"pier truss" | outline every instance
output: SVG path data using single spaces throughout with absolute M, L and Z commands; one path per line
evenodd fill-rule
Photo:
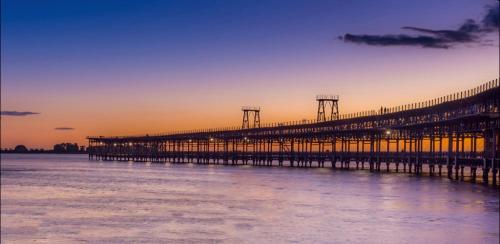
M 423 102 L 357 113 L 340 115 L 335 120 L 290 122 L 262 125 L 258 128 L 241 128 L 241 126 L 216 129 L 185 131 L 153 135 L 109 137 L 95 136 L 89 137 L 89 159 L 102 160 L 212 164 L 234 165 L 249 164 L 259 166 L 316 167 L 327 167 L 345 169 L 366 169 L 374 172 L 385 171 L 432 175 L 443 175 L 459 180 L 464 179 L 464 175 L 472 181 L 497 184 L 500 153 L 500 87 L 498 78 L 475 88 Z
M 338 119 L 339 114 L 338 109 L 338 104 L 339 96 L 337 95 L 319 95 L 315 98 L 318 102 L 317 121 L 319 122 L 323 122 L 325 121 Z M 330 112 L 327 118 L 327 113 L 328 109 Z
M 253 107 L 245 106 L 243 107 L 242 108 L 243 114 L 243 118 L 242 129 L 256 128 L 260 128 L 260 107 Z M 253 116 L 253 121 L 252 126 L 250 126 L 250 122 L 249 120 L 252 114 Z

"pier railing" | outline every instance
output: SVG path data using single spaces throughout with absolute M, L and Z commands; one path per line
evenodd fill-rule
M 488 91 L 500 88 L 500 83 L 499 79 L 494 79 L 471 89 L 453 93 L 443 96 L 425 101 L 390 107 L 382 107 L 381 109 L 369 110 L 359 112 L 343 114 L 339 115 L 338 120 L 347 120 L 365 117 L 377 116 L 390 114 L 401 113 L 434 107 L 449 103 L 467 99 Z M 168 132 L 159 133 L 143 134 L 108 137 L 105 138 L 121 138 L 144 137 L 144 136 L 155 137 L 167 136 L 185 134 L 215 133 L 232 131 L 251 130 L 256 128 L 241 129 L 243 128 L 240 126 L 229 126 L 225 127 L 221 127 L 204 129 L 182 130 L 176 130 Z M 298 121 L 275 122 L 261 124 L 260 129 L 291 126 L 300 126 L 317 124 L 326 122 L 319 122 L 316 120 L 296 120 Z M 101 136 L 89 136 L 89 138 L 104 138 Z
M 237 126 L 200 130 L 189 130 L 147 135 L 112 137 L 89 137 L 89 158 L 101 160 L 136 161 L 213 164 L 249 164 L 261 166 L 324 167 L 327 161 L 333 169 L 340 163 L 341 168 L 350 168 L 350 163 L 355 161 L 357 169 L 368 163 L 370 171 L 380 171 L 382 163 L 386 165 L 386 170 L 390 171 L 390 165 L 394 165 L 397 173 L 399 165 L 403 163 L 403 171 L 419 174 L 426 168 L 431 175 L 436 171 L 440 176 L 444 166 L 449 178 L 454 170 L 455 178 L 464 178 L 464 168 L 469 168 L 474 181 L 477 168 L 483 172 L 483 182 L 487 182 L 491 173 L 493 184 L 496 184 L 500 155 L 500 85 L 497 79 L 475 88 L 422 102 L 355 113 L 341 115 L 339 119 L 324 121 L 296 121 L 264 124 L 257 128 L 243 129 Z

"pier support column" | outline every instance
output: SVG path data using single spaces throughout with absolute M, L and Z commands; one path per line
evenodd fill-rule
M 373 158 L 374 150 L 374 140 L 373 135 L 371 139 L 370 137 L 370 149 L 369 164 L 370 172 L 373 172 L 374 170 L 374 162 Z
M 453 136 L 451 132 L 449 132 L 448 135 L 448 150 L 446 159 L 447 167 L 447 176 L 450 180 L 452 177 L 452 170 L 451 157 L 453 150 Z
M 455 180 L 458 180 L 459 178 L 459 165 L 460 165 L 459 161 L 460 143 L 460 136 L 457 132 L 456 138 L 455 151 L 454 163 L 455 173 Z
M 491 161 L 492 173 L 492 183 L 495 187 L 497 184 L 497 176 L 499 165 L 498 166 L 499 161 L 498 157 L 500 156 L 500 130 L 496 129 L 495 128 L 492 132 L 492 157 Z
M 489 173 L 491 169 L 491 168 L 495 168 L 495 159 L 497 148 L 497 144 L 496 140 L 497 140 L 496 132 L 493 128 L 492 130 L 486 131 L 484 133 L 484 143 L 483 164 L 483 182 L 484 184 L 488 184 L 489 178 Z

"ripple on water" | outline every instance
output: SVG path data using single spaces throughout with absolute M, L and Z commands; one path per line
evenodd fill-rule
M 86 155 L 2 155 L 1 173 L 2 177 L 1 197 L 1 236 L 4 243 L 30 242 L 66 243 L 70 242 L 131 243 L 266 243 L 329 243 L 333 242 L 350 243 L 499 243 L 499 207 L 498 192 L 494 189 L 472 184 L 453 183 L 441 178 L 409 177 L 405 174 L 371 174 L 365 171 L 337 171 L 329 169 L 313 169 L 211 166 L 101 162 L 88 162 Z

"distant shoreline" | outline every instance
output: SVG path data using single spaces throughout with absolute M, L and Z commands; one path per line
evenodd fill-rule
M 46 151 L 40 152 L 42 151 L 34 152 L 22 152 L 4 151 L 0 151 L 0 154 L 88 154 L 88 152 L 60 152 Z

